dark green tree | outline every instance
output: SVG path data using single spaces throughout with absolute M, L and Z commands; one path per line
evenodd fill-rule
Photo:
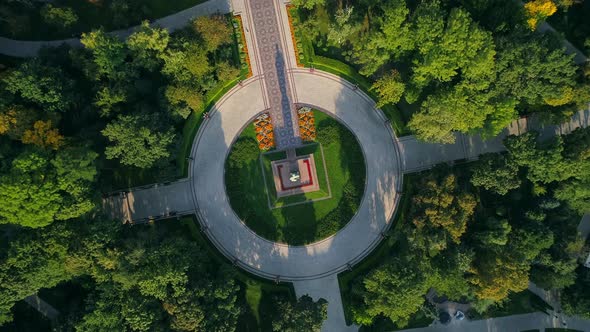
M 325 299 L 319 299 L 318 301 L 314 302 L 312 298 L 305 294 L 304 296 L 300 297 L 295 304 L 287 301 L 280 301 L 276 304 L 278 316 L 273 319 L 272 325 L 275 332 L 294 332 L 301 331 L 320 332 L 323 322 L 327 317 L 327 308 L 328 304 Z
M 379 4 L 378 7 L 383 13 L 379 15 L 373 23 L 377 26 L 355 44 L 354 52 L 355 61 L 362 65 L 361 74 L 370 75 L 374 73 L 389 60 L 397 60 L 410 51 L 414 50 L 415 45 L 410 22 L 408 21 L 409 11 L 404 0 L 396 0 Z
M 119 159 L 122 164 L 143 168 L 148 168 L 153 166 L 157 162 L 170 156 L 170 146 L 174 140 L 175 136 L 171 129 L 165 130 L 159 130 L 158 119 L 156 115 L 136 115 L 120 115 L 113 121 L 106 126 L 102 133 L 112 144 L 106 148 L 105 152 L 107 159 Z
M 422 268 L 419 260 L 412 260 L 409 256 L 405 258 L 395 258 L 373 270 L 366 276 L 355 281 L 353 292 L 362 299 L 362 305 L 353 308 L 354 319 L 357 324 L 370 325 L 376 317 L 382 315 L 390 319 L 399 327 L 406 326 L 412 314 L 419 310 L 425 300 L 424 296 L 429 288 L 428 279 Z
M 563 153 L 564 150 L 563 139 L 559 136 L 550 144 L 541 145 L 537 142 L 538 132 L 528 132 L 519 136 L 512 135 L 506 138 L 504 142 L 510 157 L 516 164 L 527 169 L 527 177 L 531 182 L 548 183 L 558 181 L 563 181 L 573 177 L 577 177 L 582 169 L 582 163 L 565 157 Z
M 576 85 L 576 66 L 573 61 L 573 55 L 566 55 L 563 49 L 550 40 L 547 36 L 533 34 L 519 38 L 513 37 L 502 39 L 499 43 L 497 59 L 497 80 L 494 87 L 500 94 L 513 97 L 520 102 L 532 105 L 548 105 L 557 106 L 569 103 L 574 97 L 573 90 Z
M 579 316 L 590 320 L 590 269 L 580 266 L 576 272 L 576 278 L 574 284 L 564 289 L 562 293 L 561 302 L 564 312 L 571 316 Z
M 472 175 L 470 181 L 474 185 L 496 193 L 500 195 L 504 195 L 513 189 L 520 188 L 521 182 L 518 176 L 518 166 L 504 155 L 500 154 L 487 154 L 480 157 L 480 161 L 472 167 Z
M 65 111 L 69 109 L 74 101 L 73 92 L 73 81 L 69 79 L 60 69 L 44 65 L 37 59 L 33 59 L 22 64 L 16 69 L 3 78 L 3 81 L 6 86 L 6 90 L 21 97 L 24 100 L 38 105 L 45 110 L 50 111 Z

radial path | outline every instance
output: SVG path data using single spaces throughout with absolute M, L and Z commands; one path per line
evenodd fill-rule
M 291 89 L 287 75 L 287 67 L 284 55 L 283 36 L 277 17 L 278 12 L 276 6 L 278 4 L 276 0 L 252 0 L 246 2 L 251 14 L 264 81 L 267 104 L 273 126 L 275 137 L 275 143 L 278 149 L 285 149 L 297 146 L 301 143 L 295 109 L 291 99 Z

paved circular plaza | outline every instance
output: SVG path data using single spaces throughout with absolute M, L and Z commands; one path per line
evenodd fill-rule
M 242 130 L 256 116 L 264 111 L 262 80 L 258 77 L 251 78 L 233 89 L 216 104 L 208 121 L 202 125 L 193 145 L 190 179 L 198 216 L 207 236 L 221 252 L 237 265 L 257 275 L 284 280 L 299 280 L 317 278 L 344 270 L 362 259 L 380 242 L 383 233 L 387 228 L 395 209 L 402 178 L 399 159 L 391 128 L 380 111 L 376 110 L 373 101 L 349 83 L 333 75 L 318 71 L 292 70 L 295 103 L 313 106 L 337 118 L 355 134 L 365 157 L 367 176 L 365 192 L 357 213 L 345 227 L 333 236 L 311 244 L 302 246 L 292 246 L 271 242 L 252 232 L 237 216 L 230 205 L 224 186 L 224 165 L 231 146 Z

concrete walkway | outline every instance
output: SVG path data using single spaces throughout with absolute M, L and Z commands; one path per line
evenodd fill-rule
M 47 318 L 51 320 L 55 320 L 61 313 L 51 305 L 42 299 L 36 294 L 24 298 L 24 301 L 40 313 Z
M 328 312 L 327 319 L 322 326 L 322 330 L 330 332 L 335 331 L 341 332 L 350 331 L 358 331 L 359 327 L 355 325 L 347 326 L 343 323 L 345 320 L 337 275 L 334 274 L 320 279 L 293 282 L 297 298 L 298 298 L 304 295 L 309 295 L 316 301 L 321 298 L 328 300 Z
M 397 192 L 401 187 L 401 171 L 391 128 L 385 122 L 383 115 L 375 109 L 372 101 L 340 78 L 330 75 L 320 76 L 304 72 L 294 72 L 297 102 L 312 105 L 336 117 L 349 127 L 356 135 L 366 159 L 367 179 L 365 194 L 357 213 L 347 226 L 334 236 L 306 246 L 293 246 L 267 241 L 254 233 L 240 221 L 229 204 L 224 185 L 224 163 L 232 143 L 246 124 L 263 110 L 261 80 L 256 78 L 245 82 L 243 86 L 233 90 L 223 100 L 216 104 L 209 120 L 202 125 L 193 146 L 190 176 L 198 214 L 208 236 L 221 251 L 239 266 L 253 273 L 272 279 L 278 277 L 284 280 L 298 280 L 318 278 L 339 272 L 363 258 L 381 240 L 381 232 L 387 229 L 398 198 Z
M 231 12 L 231 0 L 210 0 L 187 9 L 153 21 L 150 25 L 164 28 L 172 32 L 187 25 L 194 18 L 218 13 L 223 14 Z M 3 37 L 0 37 L 0 54 L 16 57 L 35 57 L 42 47 L 56 47 L 65 44 L 75 47 L 82 47 L 79 38 L 72 38 L 60 40 L 46 41 L 33 41 L 15 40 Z M 109 32 L 109 34 L 122 38 L 126 38 L 140 27 L 136 26 L 130 28 Z
M 538 119 L 532 118 L 522 118 L 511 123 L 501 134 L 496 137 L 484 140 L 478 135 L 468 135 L 457 133 L 455 143 L 451 144 L 446 144 L 428 143 L 420 141 L 415 136 L 408 136 L 402 137 L 397 140 L 398 147 L 402 157 L 403 169 L 405 173 L 410 173 L 430 168 L 437 164 L 459 160 L 475 160 L 480 154 L 506 151 L 502 141 L 509 135 L 519 135 L 532 130 L 538 131 L 540 140 L 546 140 L 557 135 L 564 135 L 570 133 L 577 128 L 590 126 L 590 104 L 588 109 L 580 111 L 573 116 L 569 121 L 559 125 L 543 125 Z
M 128 192 L 121 192 L 115 193 L 103 200 L 103 209 L 109 212 L 111 218 L 127 223 L 131 222 L 136 223 L 140 223 L 161 218 L 193 214 L 195 210 L 191 190 L 191 185 L 188 179 L 183 179 L 175 182 L 171 182 L 136 188 Z
M 527 330 L 534 330 L 545 331 L 545 328 L 564 328 L 561 320 L 547 314 L 538 312 L 538 313 L 523 314 L 483 320 L 467 321 L 460 321 L 452 320 L 449 325 L 443 325 L 439 324 L 423 328 L 408 329 L 397 332 L 521 332 Z M 588 320 L 572 317 L 563 317 L 566 323 L 568 328 L 581 331 L 590 331 L 590 320 Z

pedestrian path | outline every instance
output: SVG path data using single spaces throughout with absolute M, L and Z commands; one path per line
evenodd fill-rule
M 172 32 L 185 26 L 192 20 L 197 17 L 215 14 L 224 14 L 232 12 L 231 4 L 231 0 L 209 0 L 184 10 L 156 20 L 151 23 L 152 26 L 162 27 Z M 32 57 L 36 56 L 41 48 L 46 47 L 57 47 L 64 44 L 74 47 L 82 47 L 79 38 L 71 38 L 59 40 L 45 41 L 33 41 L 15 40 L 3 37 L 0 37 L 0 54 L 16 57 Z M 122 38 L 126 38 L 139 28 L 138 25 L 133 27 L 109 32 L 109 34 Z
M 335 331 L 341 332 L 352 331 L 358 331 L 359 327 L 355 325 L 347 326 L 341 322 L 345 322 L 344 309 L 342 304 L 341 297 L 337 275 L 334 274 L 323 278 L 306 281 L 299 281 L 293 282 L 297 298 L 299 298 L 304 295 L 308 295 L 312 297 L 314 301 L 322 298 L 328 301 L 328 310 L 327 318 L 322 327 L 322 331 L 330 332 Z
M 585 332 L 590 331 L 590 320 L 573 317 L 564 316 L 564 321 L 553 316 L 539 312 L 534 313 L 525 314 L 471 321 L 462 321 L 452 320 L 450 324 L 446 325 L 438 324 L 423 328 L 405 329 L 397 332 L 522 332 L 527 330 L 540 331 L 545 331 L 546 328 L 564 328 L 563 322 L 565 321 L 567 328 Z
M 261 66 L 264 80 L 266 106 L 270 114 L 277 149 L 282 150 L 296 147 L 301 145 L 297 117 L 295 107 L 292 102 L 291 86 L 287 71 L 289 65 L 285 56 L 285 33 L 282 26 L 278 23 L 280 18 L 277 6 L 283 4 L 273 0 L 251 0 L 246 2 L 252 22 L 253 34 L 257 51 L 258 62 Z
M 174 182 L 169 182 L 136 188 L 130 191 L 126 191 L 114 193 L 103 199 L 103 209 L 110 212 L 110 217 L 116 220 L 120 220 L 126 223 L 141 223 L 169 217 L 193 214 L 195 210 L 191 190 L 191 185 L 189 179 L 184 179 Z
M 44 316 L 50 320 L 56 320 L 61 313 L 51 305 L 42 299 L 36 294 L 24 298 L 24 301 Z
M 430 168 L 437 164 L 461 160 L 473 160 L 485 153 L 492 153 L 506 151 L 502 141 L 509 135 L 519 135 L 532 130 L 539 132 L 539 139 L 543 141 L 555 136 L 568 134 L 578 128 L 590 126 L 590 104 L 588 109 L 577 112 L 570 120 L 560 125 L 543 124 L 538 118 L 521 118 L 513 122 L 497 136 L 484 141 L 480 135 L 468 135 L 459 133 L 455 134 L 455 144 L 443 144 L 422 142 L 414 136 L 399 137 L 397 141 L 403 164 L 402 168 L 406 174 Z

